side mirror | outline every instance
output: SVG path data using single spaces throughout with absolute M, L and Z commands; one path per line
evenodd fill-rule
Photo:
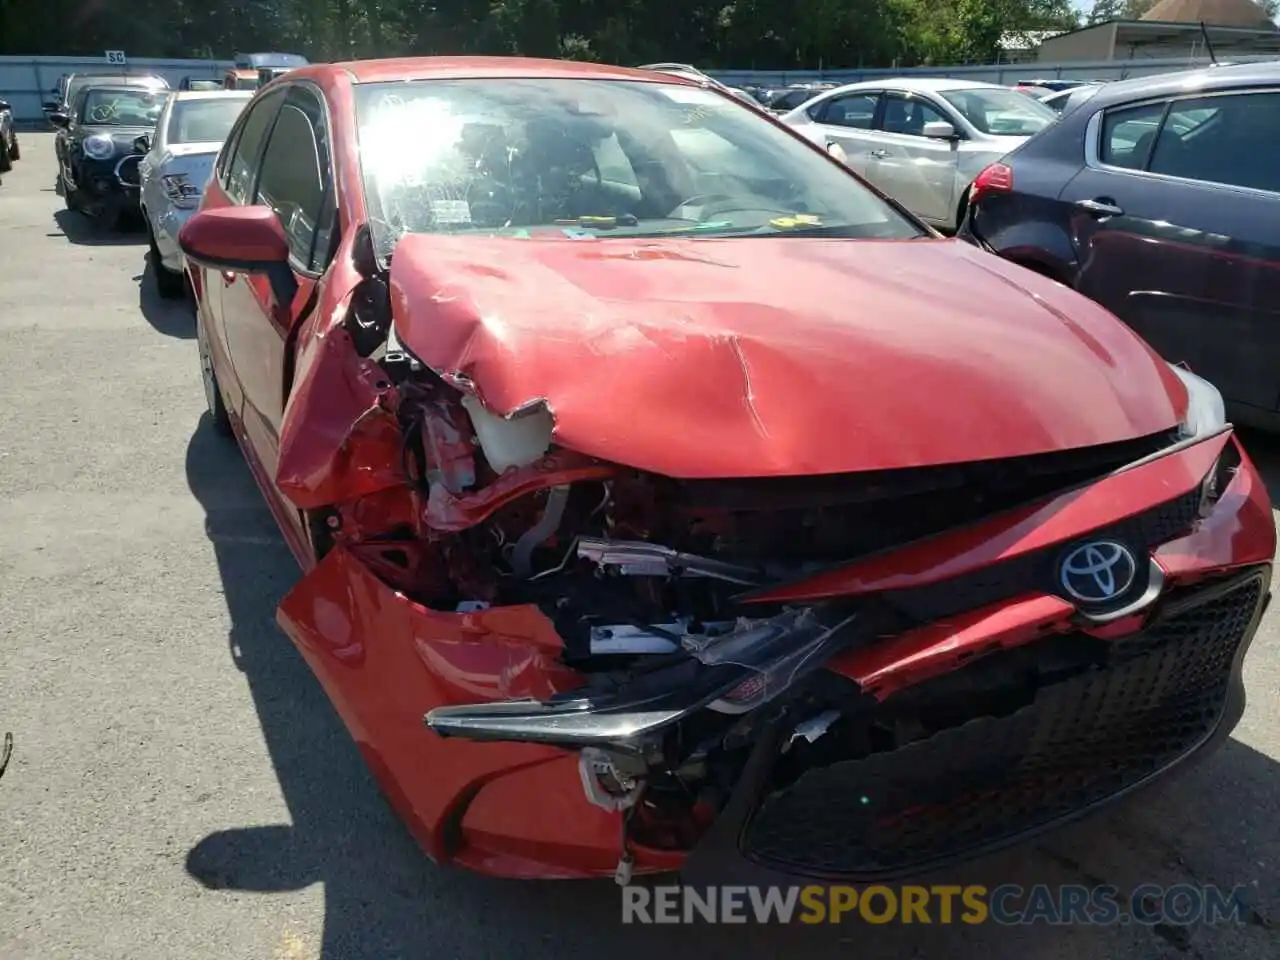
M 70 116 L 66 113 L 59 111 L 55 111 L 50 113 L 48 118 L 51 124 L 59 128 L 66 129 L 70 123 Z
M 136 152 L 144 154 L 149 152 L 151 147 L 151 141 L 149 136 L 145 134 L 137 137 L 133 142 L 133 147 Z
M 54 112 L 58 109 L 59 105 L 56 101 L 44 101 L 42 104 L 42 109 L 46 114 Z
M 828 141 L 826 145 L 827 152 L 833 157 L 843 164 L 848 165 L 849 159 L 847 154 L 840 144 L 834 141 Z
M 955 139 L 957 135 L 954 126 L 950 123 L 943 121 L 933 121 L 924 123 L 923 130 L 923 136 L 931 139 L 948 140 Z
M 11 111 L 11 106 L 9 102 L 4 100 L 0 100 L 0 112 L 7 111 Z
M 265 275 L 270 283 L 278 305 L 288 308 L 297 289 L 296 279 L 288 263 L 289 253 L 288 240 L 274 210 L 264 205 L 217 208 L 197 211 L 181 228 L 178 239 L 179 245 L 187 259 L 203 267 L 230 272 Z

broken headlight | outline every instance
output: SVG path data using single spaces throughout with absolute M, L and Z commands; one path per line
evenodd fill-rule
M 1173 371 L 1187 388 L 1188 402 L 1186 411 L 1179 429 L 1184 438 L 1207 436 L 1223 428 L 1226 424 L 1225 406 L 1221 393 L 1208 381 L 1179 366 L 1171 365 Z

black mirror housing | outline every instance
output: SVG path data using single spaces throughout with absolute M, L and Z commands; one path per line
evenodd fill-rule
M 49 121 L 56 127 L 65 129 L 69 126 L 70 120 L 70 116 L 63 112 L 55 111 L 49 114 Z
M 137 137 L 133 142 L 133 146 L 136 152 L 145 154 L 150 151 L 151 145 L 151 139 L 149 135 L 144 134 Z

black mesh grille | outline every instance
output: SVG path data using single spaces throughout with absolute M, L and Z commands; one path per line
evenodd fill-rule
M 121 161 L 117 168 L 117 175 L 121 182 L 127 185 L 136 186 L 140 184 L 139 164 L 143 156 L 139 155 L 127 157 Z
M 1059 544 L 1051 548 L 980 569 L 972 573 L 922 587 L 884 593 L 882 598 L 904 614 L 919 622 L 929 622 L 1028 593 L 1053 593 L 1061 590 L 1054 563 L 1069 545 Z M 1078 540 L 1113 539 L 1124 542 L 1136 551 L 1144 552 L 1176 538 L 1190 529 L 1198 515 L 1201 492 L 1197 489 L 1107 527 L 1085 533 Z
M 1262 581 L 1255 577 L 1229 592 L 1176 615 L 1142 633 L 1115 643 L 1107 666 L 1040 690 L 1031 704 L 1005 717 L 981 717 L 898 749 L 804 772 L 792 785 L 765 800 L 750 823 L 744 841 L 744 853 L 784 870 L 822 876 L 869 876 L 912 869 L 1039 828 L 1133 786 L 1195 748 L 1213 732 L 1222 716 L 1235 655 L 1261 601 Z

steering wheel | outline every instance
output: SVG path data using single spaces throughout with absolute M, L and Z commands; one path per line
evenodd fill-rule
M 720 200 L 720 202 L 710 204 L 700 212 L 704 222 L 718 215 L 733 211 L 757 210 L 775 215 L 792 213 L 791 211 L 770 205 L 765 201 L 761 202 L 748 199 L 738 199 L 722 194 L 708 194 L 686 199 L 669 213 L 667 217 L 672 217 L 682 207 L 689 206 L 704 201 Z

